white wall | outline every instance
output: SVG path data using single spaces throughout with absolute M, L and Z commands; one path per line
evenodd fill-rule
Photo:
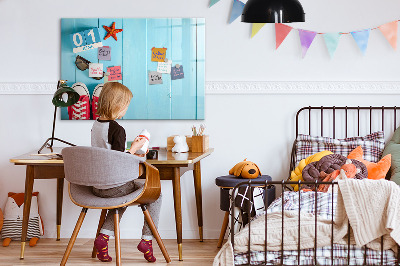
M 274 51 L 275 41 L 273 25 L 267 25 L 250 41 L 251 26 L 237 21 L 231 25 L 227 24 L 231 0 L 222 0 L 209 10 L 207 0 L 172 0 L 120 1 L 113 3 L 109 1 L 56 1 L 0 0 L 0 23 L 1 27 L 0 56 L 0 83 L 29 82 L 56 82 L 60 76 L 60 17 L 206 17 L 206 79 L 210 81 L 398 81 L 399 52 L 394 52 L 379 31 L 372 31 L 367 55 L 362 57 L 352 37 L 346 34 L 342 39 L 334 59 L 330 60 L 321 36 L 317 37 L 305 59 L 301 59 L 301 53 L 297 31 L 291 33 L 278 51 Z M 302 94 L 222 95 L 207 94 L 205 121 L 211 144 L 216 151 L 202 162 L 204 229 L 206 238 L 218 238 L 223 215 L 219 208 L 219 192 L 214 182 L 215 177 L 226 174 L 235 163 L 247 157 L 259 165 L 263 174 L 270 174 L 276 181 L 284 178 L 288 170 L 290 147 L 294 137 L 294 114 L 301 106 L 316 105 L 398 105 L 399 95 L 337 95 Z M 8 191 L 20 192 L 24 190 L 25 167 L 12 165 L 8 162 L 9 158 L 38 148 L 51 132 L 52 114 L 51 95 L 0 95 L 0 207 L 4 207 Z M 399 2 L 386 0 L 378 2 L 370 0 L 330 1 L 302 0 L 308 22 L 292 26 L 321 32 L 356 30 L 375 26 L 398 19 Z M 127 132 L 128 138 L 133 138 L 144 127 L 152 133 L 153 146 L 165 146 L 167 136 L 178 133 L 189 134 L 191 125 L 201 123 L 192 121 L 121 121 Z M 40 192 L 40 209 L 46 228 L 46 237 L 55 237 L 56 180 L 40 180 L 35 182 L 34 190 Z M 182 178 L 183 237 L 188 238 L 197 238 L 197 221 L 192 176 L 187 172 Z M 57 123 L 56 136 L 80 145 L 89 145 L 91 121 L 61 121 Z M 162 187 L 164 198 L 159 229 L 163 238 L 175 238 L 175 227 L 171 182 L 163 180 Z M 121 223 L 123 238 L 139 238 L 142 218 L 138 208 L 130 208 Z M 69 237 L 80 210 L 71 203 L 65 189 L 62 228 L 62 237 Z M 93 237 L 98 218 L 99 212 L 90 210 L 79 237 Z

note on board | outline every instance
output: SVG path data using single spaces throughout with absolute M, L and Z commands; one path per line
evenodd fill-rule
M 151 60 L 151 61 L 156 62 L 164 62 L 166 57 L 166 52 L 167 48 L 156 48 L 154 47 L 150 50 L 152 51 Z
M 162 74 L 156 71 L 149 71 L 149 85 L 160 84 L 164 83 L 163 82 L 162 78 Z
M 167 74 L 169 74 L 171 71 L 172 60 L 170 60 L 166 59 L 167 62 L 158 62 L 157 72 Z
M 184 74 L 183 67 L 182 65 L 174 65 L 176 66 L 172 67 L 171 72 L 171 80 L 183 79 L 184 78 Z
M 108 67 L 107 70 L 110 74 L 108 77 L 108 81 L 111 81 L 122 80 L 122 77 L 121 66 L 115 66 L 111 67 Z
M 98 50 L 98 60 L 109 61 L 111 60 L 111 47 L 107 46 L 102 46 L 104 47 L 99 47 Z
M 89 77 L 103 77 L 103 64 L 101 63 L 90 63 L 89 66 Z

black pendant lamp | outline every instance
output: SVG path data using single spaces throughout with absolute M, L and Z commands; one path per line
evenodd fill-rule
M 282 23 L 301 22 L 305 22 L 305 16 L 303 8 L 301 4 L 298 0 L 248 0 L 244 7 L 241 19 L 242 22 L 253 23 Z

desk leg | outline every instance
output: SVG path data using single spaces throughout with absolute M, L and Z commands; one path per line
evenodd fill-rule
M 63 194 L 64 182 L 64 178 L 58 178 L 57 181 L 57 222 L 57 241 L 60 241 L 60 234 L 61 224 L 62 212 Z
M 201 180 L 201 174 L 200 161 L 196 163 L 195 162 L 193 171 L 194 181 L 195 192 L 198 222 L 199 230 L 200 242 L 203 242 L 203 225 L 202 206 L 202 199 Z
M 24 254 L 26 242 L 29 218 L 31 203 L 32 193 L 34 181 L 34 166 L 31 165 L 27 165 L 26 173 L 25 188 L 24 199 L 23 220 L 22 224 L 21 243 L 21 250 L 20 259 L 24 259 Z
M 181 196 L 180 175 L 180 168 L 178 167 L 174 167 L 173 170 L 174 171 L 173 184 L 174 205 L 175 213 L 176 226 L 177 236 L 178 249 L 179 257 L 179 261 L 182 261 L 182 221 L 181 200 Z

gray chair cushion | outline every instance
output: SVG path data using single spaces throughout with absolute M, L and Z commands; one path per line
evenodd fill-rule
M 79 185 L 70 183 L 70 194 L 72 199 L 78 204 L 84 206 L 103 208 L 108 207 L 117 206 L 131 201 L 137 197 L 143 190 L 144 186 L 137 190 L 132 193 L 125 196 L 113 198 L 103 198 L 96 196 L 92 193 L 92 187 L 88 186 Z M 135 182 L 146 182 L 143 180 L 136 180 Z

